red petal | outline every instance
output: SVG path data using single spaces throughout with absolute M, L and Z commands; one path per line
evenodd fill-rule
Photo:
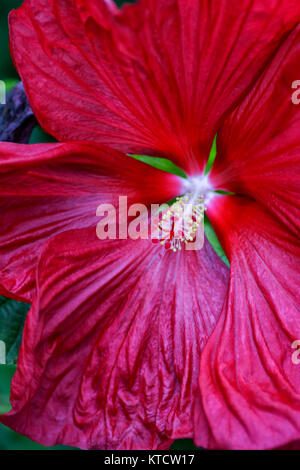
M 198 445 L 229 449 L 266 449 L 280 447 L 292 441 L 299 440 L 300 434 L 300 366 L 293 363 L 293 342 L 300 339 L 300 282 L 299 278 L 300 260 L 300 252 L 299 241 L 284 230 L 282 226 L 263 209 L 259 208 L 257 204 L 245 198 L 229 197 L 221 197 L 214 201 L 214 206 L 210 211 L 210 216 L 217 228 L 219 235 L 227 249 L 231 263 L 230 284 L 228 297 L 219 321 L 202 354 L 200 372 L 200 385 L 209 434 L 207 438 L 202 437 L 198 439 Z
M 16 296 L 25 300 L 31 300 L 35 279 L 35 267 L 43 243 L 50 237 L 66 229 L 94 226 L 96 235 L 96 226 L 100 219 L 95 217 L 97 208 L 101 203 L 108 202 L 117 206 L 119 196 L 128 196 L 128 205 L 135 202 L 146 204 L 160 202 L 166 202 L 181 193 L 181 179 L 175 176 L 158 170 L 117 152 L 99 145 L 75 142 L 67 144 L 33 145 L 0 144 L 0 197 L 1 217 L 0 240 L 0 289 L 2 294 Z
M 48 243 L 41 258 L 38 274 L 39 284 L 38 294 L 27 320 L 16 373 L 12 385 L 12 413 L 1 417 L 1 422 L 45 445 L 60 443 L 87 448 L 152 449 L 169 447 L 174 438 L 193 437 L 193 416 L 195 404 L 199 399 L 198 380 L 200 352 L 212 331 L 223 304 L 227 282 L 227 269 L 207 242 L 201 251 L 168 252 L 149 241 L 95 241 L 93 235 L 86 230 L 69 232 L 57 236 Z
M 215 162 L 210 178 L 215 187 L 224 188 L 237 193 L 249 195 L 268 208 L 289 230 L 294 231 L 299 237 L 300 231 L 300 136 L 299 106 L 292 103 L 292 96 L 295 92 L 292 85 L 296 78 L 300 76 L 300 25 L 288 37 L 258 83 L 240 106 L 230 115 L 220 133 L 218 144 L 219 154 Z
M 298 0 L 249 0 L 220 2 L 185 0 L 142 0 L 133 5 L 124 7 L 121 12 L 112 7 L 112 2 L 72 0 L 25 0 L 23 7 L 10 15 L 11 47 L 15 62 L 26 88 L 29 99 L 37 117 L 45 129 L 60 140 L 96 140 L 127 152 L 168 156 L 189 173 L 197 173 L 204 167 L 214 136 L 225 113 L 229 111 L 245 93 L 262 68 L 269 55 L 273 53 L 284 34 L 300 20 L 300 8 Z

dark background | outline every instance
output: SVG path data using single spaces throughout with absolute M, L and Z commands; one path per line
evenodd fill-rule
M 22 0 L 1 0 L 0 5 L 0 43 L 1 47 L 0 62 L 0 79 L 3 80 L 11 78 L 17 78 L 18 76 L 16 71 L 11 60 L 9 51 L 8 32 L 8 23 L 7 19 L 9 11 L 13 9 L 17 8 L 22 4 Z

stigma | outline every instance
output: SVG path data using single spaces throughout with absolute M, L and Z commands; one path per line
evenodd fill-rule
M 204 214 L 208 204 L 213 196 L 213 190 L 206 176 L 194 177 L 189 179 L 183 180 L 183 195 L 178 197 L 158 215 L 155 221 L 152 239 L 153 243 L 160 243 L 166 250 L 170 250 L 174 252 L 181 251 L 184 247 L 188 247 L 196 242 L 198 237 L 204 238 Z

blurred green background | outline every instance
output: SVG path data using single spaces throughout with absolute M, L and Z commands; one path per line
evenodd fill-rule
M 6 344 L 10 344 L 9 351 L 7 351 L 7 365 L 0 365 L 0 414 L 7 412 L 10 408 L 9 400 L 11 379 L 16 369 L 16 361 L 17 353 L 21 338 L 22 328 L 28 308 L 23 304 L 18 304 L 0 297 L 0 340 L 5 340 Z M 10 56 L 9 47 L 8 22 L 8 15 L 10 10 L 17 8 L 22 4 L 22 0 L 0 0 L 0 42 L 1 46 L 0 63 L 0 80 L 4 80 L 11 85 L 19 78 Z M 52 448 L 46 448 L 30 440 L 23 436 L 18 435 L 8 428 L 0 424 L 0 450 L 37 450 L 48 449 L 72 449 L 64 446 L 59 446 Z M 43 132 L 41 128 L 37 126 L 34 131 L 30 142 L 32 143 L 52 141 L 53 139 Z M 181 440 L 173 444 L 172 448 L 183 450 L 196 449 L 191 440 Z M 124 0 L 115 0 L 118 5 L 125 3 Z M 15 322 L 10 321 L 14 314 Z
M 10 10 L 17 8 L 22 4 L 22 0 L 0 0 L 0 42 L 1 46 L 0 63 L 0 79 L 3 80 L 11 78 L 17 78 L 18 76 L 10 57 L 8 37 L 8 14 Z

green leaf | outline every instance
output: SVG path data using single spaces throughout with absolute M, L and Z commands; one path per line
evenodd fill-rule
M 6 348 L 6 364 L 13 364 L 17 359 L 19 349 L 21 342 L 23 329 L 26 316 L 30 306 L 27 304 L 2 297 L 0 297 L 0 341 L 4 341 Z
M 136 0 L 115 0 L 115 3 L 120 7 L 125 3 L 135 3 Z
M 163 158 L 149 156 L 139 155 L 129 155 L 132 157 L 142 162 L 159 169 L 166 172 L 170 173 L 175 174 L 183 178 L 187 178 L 186 174 L 185 173 L 181 168 L 177 167 L 174 163 L 167 159 Z
M 195 446 L 192 439 L 180 439 L 174 441 L 170 448 L 172 450 L 196 450 L 200 451 L 203 450 L 202 448 Z
M 215 232 L 212 225 L 206 215 L 205 216 L 205 220 L 204 225 L 205 229 L 205 233 L 208 240 L 217 254 L 228 267 L 230 267 L 230 264 L 228 259 L 223 249 Z
M 138 155 L 129 155 L 136 159 L 166 172 L 172 173 L 187 179 L 187 176 L 184 171 L 168 159 L 150 156 Z M 205 170 L 205 174 L 208 174 L 212 167 L 216 157 L 217 153 L 217 134 L 213 141 L 208 161 Z
M 9 400 L 10 392 L 10 384 L 13 376 L 16 370 L 16 366 L 0 365 L 0 414 L 7 413 L 11 408 Z
M 8 93 L 13 87 L 19 83 L 19 80 L 15 79 L 5 79 L 4 81 L 6 88 L 6 93 Z
M 205 174 L 208 174 L 210 171 L 212 167 L 214 162 L 217 155 L 217 135 L 216 135 L 213 142 L 210 153 L 209 157 L 205 170 Z
M 57 142 L 53 137 L 45 132 L 41 127 L 42 126 L 36 125 L 38 126 L 35 126 L 32 132 L 29 142 L 29 144 L 46 143 L 53 143 Z

